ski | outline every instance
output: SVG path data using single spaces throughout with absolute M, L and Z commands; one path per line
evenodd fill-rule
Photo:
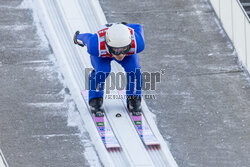
M 83 90 L 81 93 L 87 106 L 88 106 L 89 111 L 96 126 L 98 132 L 103 142 L 103 143 L 108 151 L 120 151 L 121 149 L 121 147 L 114 133 L 106 116 L 105 114 L 105 112 L 103 117 L 96 117 L 90 110 L 90 108 L 88 102 L 88 90 Z
M 132 122 L 133 122 L 135 128 L 144 144 L 144 145 L 148 146 L 149 149 L 153 147 L 158 148 L 160 148 L 160 143 L 152 131 L 152 130 L 148 122 L 145 117 L 143 111 L 142 114 L 139 116 L 134 116 L 128 109 L 126 105 L 126 98 L 122 98 L 123 103 L 125 108 L 126 108 L 128 113 L 130 117 Z M 125 97 L 125 92 L 124 90 L 122 91 L 118 91 L 118 92 L 121 97 Z

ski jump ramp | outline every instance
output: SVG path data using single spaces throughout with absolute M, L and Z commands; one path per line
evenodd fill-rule
M 115 167 L 141 166 L 172 167 L 178 167 L 164 140 L 160 134 L 154 121 L 153 116 L 148 109 L 144 100 L 142 103 L 144 114 L 153 132 L 160 143 L 160 149 L 148 148 L 142 142 L 123 104 L 122 99 L 105 99 L 104 104 L 106 115 L 118 140 L 121 145 L 122 149 L 121 151 L 107 151 L 101 139 L 82 96 L 81 91 L 85 89 L 85 84 L 86 80 L 85 75 L 85 69 L 91 67 L 89 56 L 85 48 L 81 48 L 73 44 L 72 37 L 76 30 L 80 30 L 81 33 L 85 33 L 89 32 L 94 33 L 99 27 L 107 22 L 99 3 L 98 0 L 36 0 L 35 5 L 46 34 L 59 63 L 62 72 L 65 78 L 65 81 L 70 90 L 71 94 L 75 101 L 86 129 L 87 129 L 99 156 L 104 166 Z M 112 71 L 116 72 L 123 71 L 117 63 L 112 63 Z M 116 115 L 117 111 L 123 115 L 117 119 Z

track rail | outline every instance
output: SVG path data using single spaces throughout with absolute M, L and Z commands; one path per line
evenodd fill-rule
M 72 39 L 75 30 L 79 30 L 82 32 L 95 32 L 101 24 L 107 23 L 97 0 L 44 0 L 36 0 L 39 16 L 43 24 L 45 31 L 56 56 L 58 60 L 67 84 L 76 103 L 83 121 L 95 146 L 99 156 L 105 167 L 106 166 L 117 166 L 121 167 L 134 166 L 154 166 L 165 167 L 169 166 L 173 167 L 177 166 L 167 146 L 159 132 L 144 101 L 142 104 L 145 115 L 151 127 L 161 144 L 161 149 L 154 147 L 145 147 L 136 131 L 132 122 L 129 117 L 127 112 L 120 99 L 116 99 L 114 105 L 114 100 L 105 99 L 104 107 L 106 112 L 107 117 L 122 147 L 122 151 L 117 152 L 112 150 L 107 151 L 100 138 L 98 132 L 92 129 L 96 129 L 83 98 L 81 96 L 81 90 L 85 90 L 85 68 L 90 68 L 91 66 L 88 54 L 85 49 L 74 46 Z M 112 69 L 116 72 L 121 71 L 121 68 L 116 64 L 112 64 Z M 114 117 L 118 111 L 124 115 L 120 118 Z
M 1 148 L 0 150 L 0 167 L 9 167 L 7 162 L 3 154 Z

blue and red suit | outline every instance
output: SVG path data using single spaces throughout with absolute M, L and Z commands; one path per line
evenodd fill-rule
M 141 97 L 141 89 L 142 81 L 140 68 L 139 61 L 139 57 L 138 53 L 142 52 L 145 48 L 144 37 L 143 29 L 141 25 L 137 24 L 126 24 L 129 28 L 132 38 L 132 44 L 131 48 L 123 60 L 119 61 L 114 58 L 108 51 L 106 46 L 104 37 L 106 32 L 109 27 L 105 27 L 94 34 L 89 33 L 79 34 L 76 39 L 82 41 L 85 46 L 87 46 L 87 50 L 90 55 L 91 63 L 94 69 L 89 76 L 89 100 L 99 97 L 103 97 L 104 91 L 104 84 L 105 80 L 108 76 L 111 71 L 111 67 L 110 63 L 114 60 L 122 66 L 127 74 L 127 78 L 126 95 L 129 95 Z M 135 83 L 136 85 L 136 91 L 135 88 Z M 98 92 L 97 90 L 98 87 Z

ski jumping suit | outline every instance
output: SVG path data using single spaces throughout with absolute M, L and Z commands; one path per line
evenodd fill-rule
M 142 52 L 145 46 L 144 39 L 144 35 L 143 30 L 141 25 L 137 24 L 126 24 L 129 28 L 130 32 L 132 36 L 132 44 L 131 48 L 122 61 L 116 60 L 108 51 L 105 44 L 105 35 L 110 25 L 104 27 L 95 34 L 87 33 L 79 34 L 77 37 L 78 40 L 82 41 L 85 46 L 87 46 L 87 50 L 90 55 L 91 63 L 94 69 L 89 76 L 89 100 L 99 97 L 103 97 L 104 93 L 104 84 L 105 80 L 108 76 L 111 70 L 111 66 L 110 64 L 112 60 L 114 60 L 121 65 L 124 69 L 127 75 L 126 95 L 132 95 L 136 96 L 141 97 L 141 93 L 142 81 L 140 68 L 139 61 L 139 57 L 138 53 Z M 135 80 L 136 82 L 136 90 L 134 90 L 135 86 Z M 98 86 L 99 90 L 97 91 Z

